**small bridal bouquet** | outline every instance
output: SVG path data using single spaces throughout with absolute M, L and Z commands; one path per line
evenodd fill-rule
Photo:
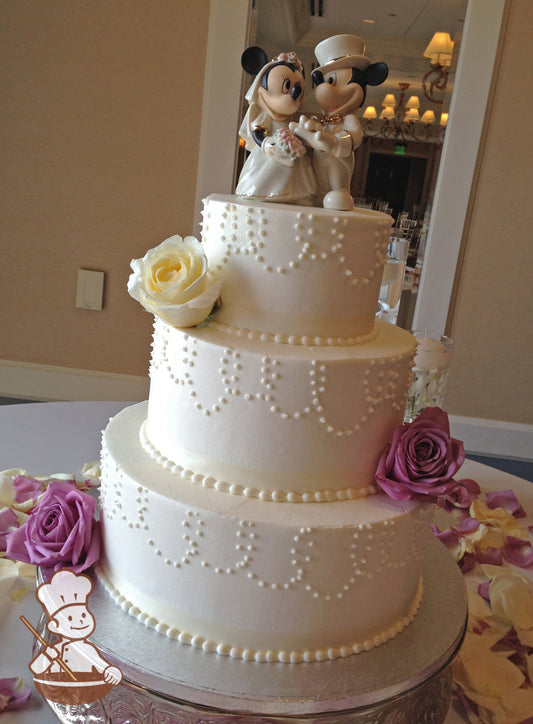
M 280 128 L 275 131 L 273 135 L 266 138 L 263 143 L 263 149 L 265 153 L 273 158 L 277 163 L 288 166 L 292 166 L 297 159 L 305 155 L 306 151 L 305 147 L 298 137 L 291 131 L 287 128 Z

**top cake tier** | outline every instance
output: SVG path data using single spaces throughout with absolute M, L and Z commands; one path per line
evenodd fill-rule
M 370 340 L 374 336 L 375 317 L 383 268 L 393 219 L 384 213 L 360 208 L 345 212 L 319 208 L 256 202 L 227 195 L 211 195 L 204 200 L 202 236 L 211 271 L 223 277 L 222 306 L 216 311 L 215 322 L 240 335 L 292 344 L 333 345 L 349 345 Z

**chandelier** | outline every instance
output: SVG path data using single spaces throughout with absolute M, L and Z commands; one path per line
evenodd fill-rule
M 387 93 L 382 102 L 382 110 L 379 116 L 374 106 L 367 106 L 363 114 L 364 123 L 363 128 L 365 134 L 369 136 L 378 136 L 406 140 L 427 141 L 434 134 L 436 117 L 433 110 L 426 110 L 420 118 L 420 102 L 418 96 L 412 95 L 406 100 L 406 95 L 410 84 L 402 81 L 399 85 L 400 92 L 398 101 L 393 93 Z M 447 114 L 441 114 L 446 115 L 445 119 L 441 117 L 440 128 L 437 132 L 437 140 L 442 140 L 443 129 L 447 120 Z

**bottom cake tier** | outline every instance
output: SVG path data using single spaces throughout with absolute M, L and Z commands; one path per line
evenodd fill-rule
M 425 551 L 423 569 L 425 588 L 419 612 L 410 626 L 385 645 L 359 655 L 333 661 L 287 666 L 283 664 L 246 664 L 226 656 L 206 656 L 201 649 L 180 645 L 140 624 L 136 619 L 124 614 L 108 595 L 97 577 L 91 597 L 91 610 L 98 624 L 91 639 L 110 663 L 121 668 L 123 679 L 104 699 L 91 705 L 72 706 L 48 701 L 58 720 L 67 724 L 107 724 L 120 721 L 136 724 L 159 724 L 163 722 L 185 724 L 338 724 L 408 724 L 423 722 L 440 724 L 445 721 L 452 694 L 451 663 L 461 644 L 467 617 L 467 596 L 462 574 L 454 559 L 437 539 L 433 537 Z M 45 640 L 52 641 L 53 636 L 46 628 L 46 617 L 42 617 L 36 629 Z M 42 649 L 37 638 L 34 643 L 34 656 Z M 45 580 L 47 572 L 40 569 L 39 582 Z
M 122 410 L 104 430 L 102 452 L 102 507 L 103 551 L 98 575 L 119 606 L 162 634 L 204 650 L 252 661 L 301 662 L 334 659 L 368 650 L 390 639 L 409 624 L 418 610 L 422 596 L 422 558 L 430 533 L 431 508 L 412 501 L 395 502 L 380 494 L 360 499 L 322 503 L 298 503 L 263 501 L 199 486 L 158 464 L 145 452 L 138 439 L 146 414 L 146 402 Z

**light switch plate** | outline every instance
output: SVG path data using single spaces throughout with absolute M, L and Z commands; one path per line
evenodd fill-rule
M 105 272 L 79 269 L 77 283 L 76 307 L 84 309 L 99 310 L 103 309 L 103 293 Z

